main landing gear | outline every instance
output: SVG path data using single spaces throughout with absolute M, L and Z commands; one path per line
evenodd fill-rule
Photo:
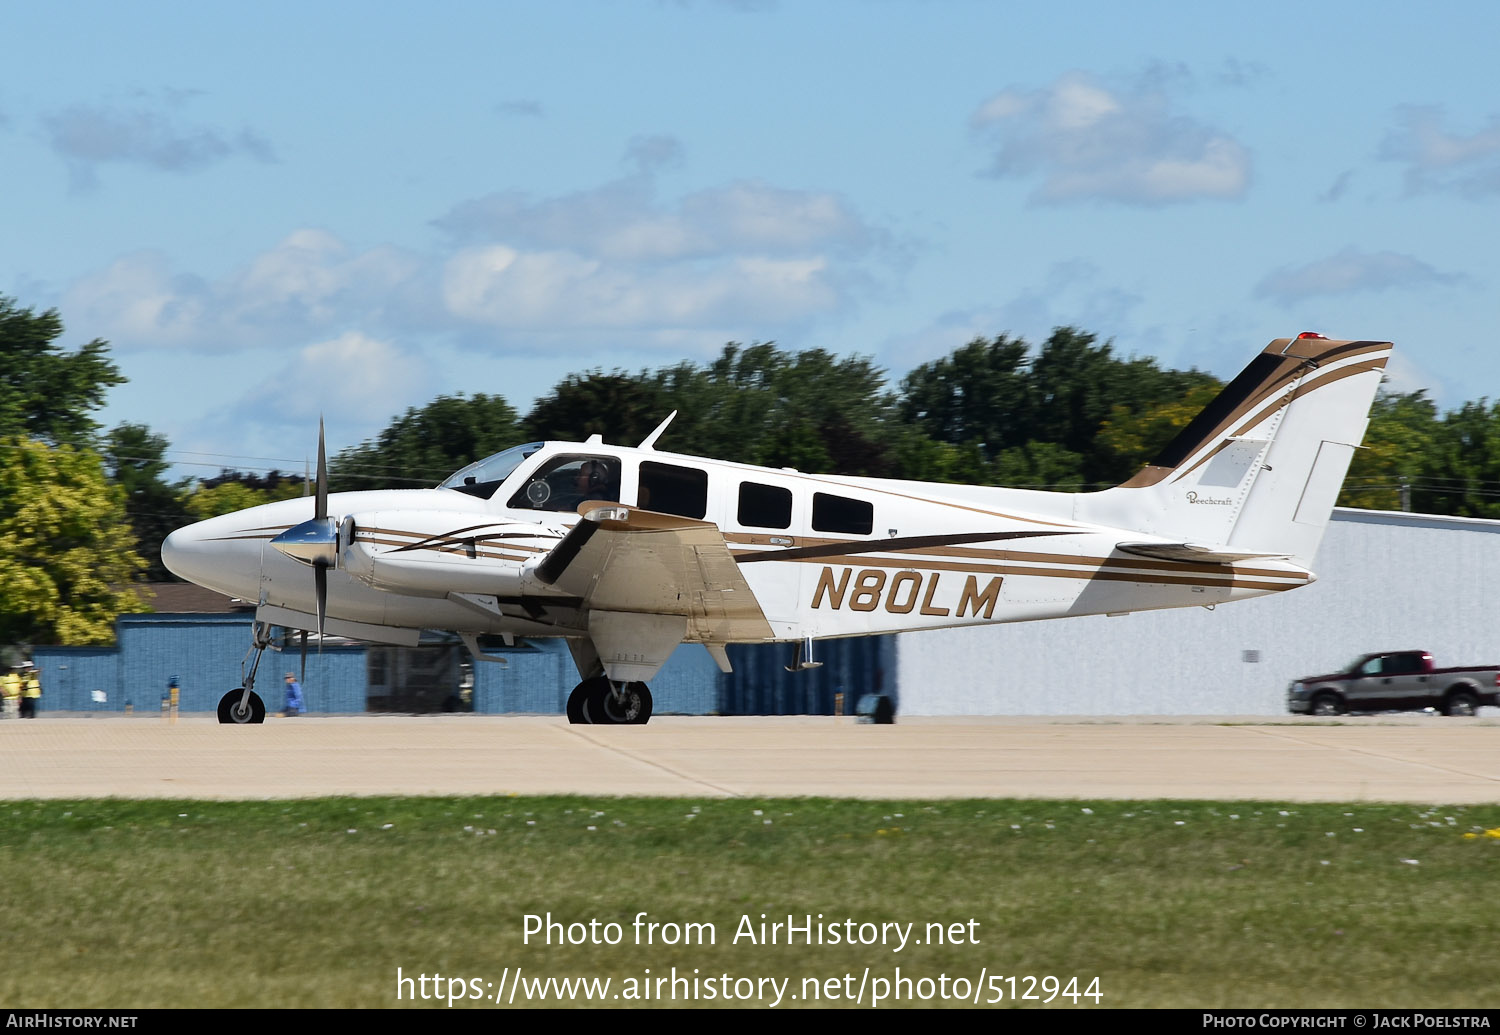
M 243 686 L 230 691 L 221 698 L 217 710 L 218 721 L 222 724 L 264 724 L 266 710 L 263 700 L 253 690 L 255 675 L 264 650 L 271 645 L 269 626 L 257 621 L 253 625 L 251 650 L 246 657 L 253 653 L 254 658 L 250 665 L 248 673 L 244 673 L 244 665 L 242 661 Z
M 570 694 L 567 705 L 567 714 L 570 724 L 646 724 L 652 713 L 652 695 L 644 682 L 617 683 L 601 675 L 581 681 Z

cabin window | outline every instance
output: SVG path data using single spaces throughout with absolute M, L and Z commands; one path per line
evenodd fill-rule
M 640 464 L 639 494 L 638 498 L 639 506 L 648 510 L 702 520 L 707 513 L 708 478 L 705 470 L 647 461 Z
M 508 504 L 511 508 L 560 512 L 576 511 L 581 503 L 593 500 L 620 501 L 620 462 L 614 457 L 570 455 L 555 458 L 538 469 L 513 496 Z
M 746 481 L 740 484 L 737 515 L 738 523 L 743 526 L 782 529 L 790 528 L 792 508 L 792 492 L 785 488 Z
M 817 531 L 836 532 L 863 535 L 869 535 L 873 529 L 873 505 L 869 502 L 823 493 L 815 493 L 813 499 L 812 528 Z

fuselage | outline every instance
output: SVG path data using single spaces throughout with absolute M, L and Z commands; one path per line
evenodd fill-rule
M 1303 586 L 1313 577 L 1300 565 L 1270 557 L 1228 564 L 1162 559 L 1120 551 L 1121 539 L 1150 540 L 1140 532 L 1079 519 L 1088 496 L 804 474 L 595 442 L 527 444 L 480 461 L 435 488 L 332 494 L 327 511 L 339 526 L 338 565 L 329 571 L 326 615 L 331 629 L 378 640 L 380 630 L 442 629 L 463 633 L 579 636 L 588 629 L 587 609 L 537 576 L 537 567 L 579 520 L 578 504 L 599 499 L 716 525 L 768 624 L 772 640 L 832 637 L 1223 602 Z M 271 539 L 314 515 L 312 498 L 268 504 L 188 526 L 171 534 L 161 548 L 166 565 L 186 579 L 281 614 L 311 615 L 316 607 L 309 567 L 271 545 Z

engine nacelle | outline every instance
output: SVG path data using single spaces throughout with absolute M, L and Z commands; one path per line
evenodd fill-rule
M 445 597 L 452 592 L 514 598 L 523 592 L 523 571 L 555 545 L 559 535 L 539 525 L 502 520 L 476 523 L 474 513 L 418 511 L 388 511 L 356 514 L 345 520 L 347 539 L 342 551 L 342 567 L 349 574 L 378 589 L 410 595 Z

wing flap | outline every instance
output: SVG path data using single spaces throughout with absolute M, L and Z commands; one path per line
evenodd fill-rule
M 586 608 L 600 611 L 684 616 L 688 642 L 726 642 L 768 639 L 773 634 L 756 598 L 743 577 L 719 529 L 712 523 L 598 501 L 582 506 L 583 518 L 536 567 L 537 578 L 556 589 L 582 599 Z
M 1116 548 L 1124 553 L 1164 560 L 1230 564 L 1246 560 L 1266 560 L 1287 558 L 1287 554 L 1250 551 L 1223 546 L 1213 546 L 1191 543 L 1131 542 L 1117 544 Z

